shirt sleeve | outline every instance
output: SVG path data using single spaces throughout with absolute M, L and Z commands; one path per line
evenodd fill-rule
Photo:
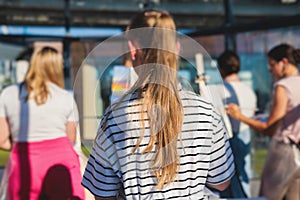
M 0 117 L 6 117 L 6 112 L 5 103 L 3 102 L 5 102 L 4 98 L 5 100 L 4 93 L 3 91 L 0 96 Z
M 72 122 L 78 122 L 79 120 L 79 115 L 77 106 L 76 102 L 73 97 L 72 95 L 70 99 L 71 110 L 69 114 L 68 119 L 67 121 Z
M 210 156 L 211 157 L 210 161 L 210 165 L 208 173 L 208 177 L 207 182 L 211 184 L 216 185 L 220 184 L 228 180 L 233 176 L 235 167 L 234 164 L 234 160 L 233 156 L 227 136 L 226 130 L 224 127 L 224 125 L 220 115 L 213 111 L 212 128 L 213 132 L 212 139 L 212 150 Z
M 95 139 L 93 147 L 83 176 L 82 185 L 88 189 L 93 194 L 98 197 L 115 197 L 120 190 L 121 184 L 120 177 L 116 175 L 118 172 L 118 168 L 114 167 L 116 162 L 115 156 L 115 152 L 113 152 L 114 146 L 106 136 L 109 135 L 109 129 L 103 132 L 101 126 L 104 123 L 101 123 L 98 132 L 96 139 Z

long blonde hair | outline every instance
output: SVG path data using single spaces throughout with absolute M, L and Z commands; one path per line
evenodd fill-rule
M 62 55 L 55 49 L 51 47 L 45 47 L 33 53 L 30 63 L 30 68 L 26 75 L 25 79 L 25 83 L 27 91 L 27 96 L 26 100 L 33 98 L 37 105 L 44 104 L 47 100 L 49 93 L 47 86 L 47 82 L 51 82 L 57 85 L 62 88 L 64 88 L 63 62 Z
M 183 110 L 177 86 L 176 72 L 178 64 L 178 57 L 176 53 L 176 29 L 174 21 L 168 12 L 151 10 L 140 13 L 133 18 L 128 28 L 128 40 L 135 41 L 141 46 L 142 56 L 141 54 L 142 63 L 145 67 L 142 74 L 139 74 L 139 78 L 136 83 L 136 87 L 140 87 L 140 93 L 143 97 L 142 101 L 142 111 L 146 109 L 150 128 L 151 136 L 148 144 L 143 151 L 143 153 L 149 153 L 155 145 L 156 151 L 154 156 L 153 167 L 154 173 L 158 180 L 157 184 L 157 188 L 163 188 L 166 183 L 170 183 L 175 180 L 179 167 L 179 156 L 177 150 L 177 140 L 182 128 Z M 139 140 L 136 145 L 133 152 L 135 152 L 139 146 L 143 137 L 143 132 Z M 154 29 L 140 30 L 135 34 L 133 30 L 147 27 Z M 142 126 L 144 126 L 144 118 L 142 113 Z M 141 39 L 140 36 L 146 37 L 146 40 Z

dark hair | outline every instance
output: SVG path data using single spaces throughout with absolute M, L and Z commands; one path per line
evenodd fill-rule
M 240 60 L 238 55 L 234 52 L 230 50 L 227 50 L 220 55 L 217 60 L 218 61 L 218 65 L 223 77 L 225 77 L 231 74 L 239 72 L 240 68 Z
M 298 63 L 300 63 L 300 49 L 296 49 L 292 46 L 288 44 L 281 44 L 274 47 L 269 51 L 267 55 L 271 58 L 277 61 L 278 62 L 285 58 L 289 61 L 288 62 L 296 66 L 297 66 Z

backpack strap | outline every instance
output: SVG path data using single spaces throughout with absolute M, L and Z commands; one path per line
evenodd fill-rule
M 235 91 L 230 83 L 226 82 L 224 82 L 224 84 L 226 88 L 229 92 L 230 93 L 230 97 L 226 98 L 225 101 L 226 104 L 230 103 L 234 103 L 238 105 L 239 105 L 238 97 L 237 96 Z M 231 125 L 233 134 L 233 136 L 237 135 L 239 133 L 240 125 L 240 121 L 239 121 L 228 115 Z

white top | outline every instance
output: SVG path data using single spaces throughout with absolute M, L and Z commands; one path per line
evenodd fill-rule
M 78 112 L 77 107 L 72 95 L 65 90 L 52 83 L 48 83 L 49 95 L 46 103 L 38 106 L 32 98 L 27 102 L 25 102 L 26 93 L 26 89 L 23 85 L 21 92 L 19 90 L 20 84 L 10 86 L 2 91 L 0 98 L 0 117 L 7 117 L 8 119 L 13 141 L 16 142 L 29 142 L 53 139 L 66 136 L 66 123 L 69 121 L 78 121 Z
M 236 94 L 238 99 L 240 109 L 243 114 L 248 117 L 253 117 L 257 108 L 256 106 L 257 104 L 257 99 L 256 95 L 252 89 L 246 84 L 243 82 L 233 81 L 235 82 L 229 82 Z M 223 85 L 219 84 L 220 85 L 208 85 L 209 90 L 211 95 L 211 99 L 218 112 L 224 117 L 226 117 L 225 108 L 226 104 L 225 99 L 230 98 L 231 95 L 227 88 Z M 250 130 L 249 126 L 244 123 L 240 123 L 240 131 L 238 132 L 242 132 L 246 130 Z M 228 119 L 224 119 L 226 123 L 225 124 L 228 130 L 230 130 L 230 134 L 232 134 L 231 131 L 231 127 L 230 123 Z M 249 142 L 250 138 L 251 137 L 248 137 L 247 142 Z M 229 136 L 232 137 L 232 135 Z
M 141 127 L 139 119 L 141 115 L 141 106 L 139 98 L 134 95 L 129 99 L 122 101 L 117 107 L 109 107 L 101 122 L 97 136 L 81 183 L 92 192 L 95 196 L 106 197 L 120 195 L 118 199 L 208 199 L 205 189 L 205 183 L 216 184 L 220 184 L 230 179 L 234 171 L 234 166 L 232 153 L 221 118 L 214 110 L 211 104 L 192 92 L 180 91 L 180 96 L 182 101 L 184 112 L 182 131 L 182 144 L 177 137 L 177 150 L 180 157 L 180 167 L 175 182 L 165 186 L 162 190 L 155 190 L 157 180 L 151 168 L 152 159 L 155 152 L 154 148 L 149 154 L 141 154 L 142 150 L 147 146 L 151 134 L 149 130 L 148 120 L 145 118 L 145 129 L 144 136 L 136 153 L 132 153 L 135 146 L 141 135 Z M 107 121 L 106 128 L 102 130 L 107 115 Z
M 237 96 L 239 104 L 242 114 L 250 118 L 254 116 L 256 110 L 257 100 L 256 96 L 254 92 L 249 86 L 242 82 L 229 82 L 233 88 Z M 238 132 L 242 132 L 249 128 L 249 126 L 248 125 L 244 123 L 240 123 L 240 131 Z M 231 95 L 229 91 L 225 88 L 225 98 L 229 98 Z

